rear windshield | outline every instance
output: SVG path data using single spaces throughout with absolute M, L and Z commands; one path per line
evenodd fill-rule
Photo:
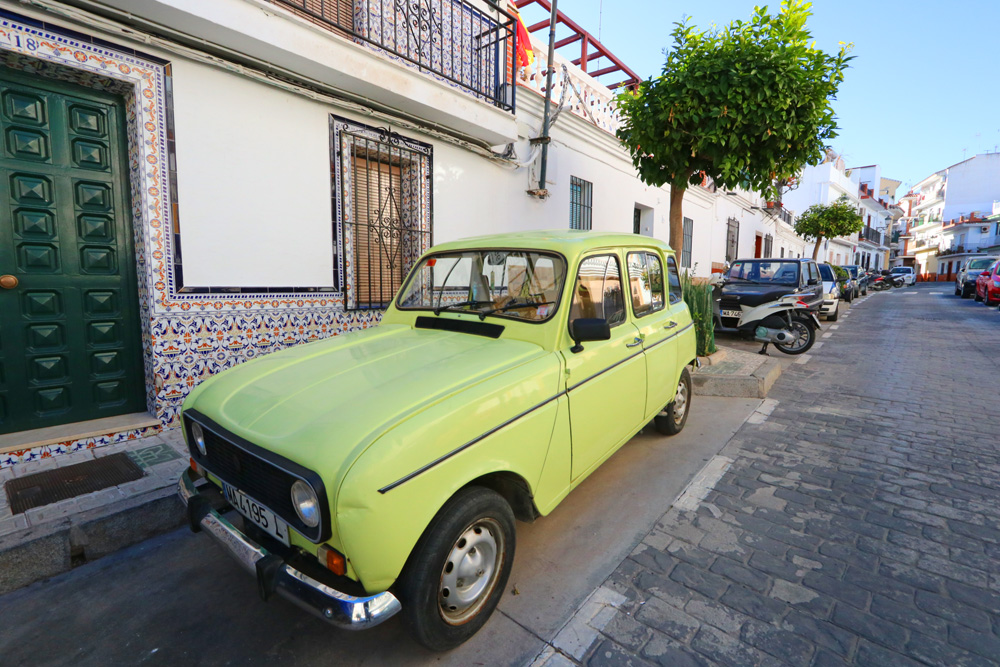
M 845 266 L 841 268 L 843 268 L 847 270 L 852 278 L 857 278 L 858 274 L 858 266 Z
M 912 272 L 912 267 L 896 267 L 891 270 L 891 273 L 895 274 L 899 274 L 903 273 L 908 274 Z
M 996 261 L 995 258 L 984 258 L 980 259 L 974 259 L 970 261 L 967 267 L 968 270 L 984 270 L 990 267 L 993 262 Z
M 820 273 L 824 281 L 833 281 L 835 280 L 832 268 L 826 264 L 820 264 L 819 267 Z

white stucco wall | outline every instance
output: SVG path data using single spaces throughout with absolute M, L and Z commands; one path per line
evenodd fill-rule
M 990 215 L 993 202 L 1000 198 L 1000 153 L 978 155 L 972 159 L 949 168 L 945 202 L 942 220 L 947 221 L 976 212 L 981 216 Z
M 329 109 L 325 105 L 206 65 L 174 58 L 173 69 L 178 201 L 185 286 L 332 286 L 333 268 L 330 181 Z

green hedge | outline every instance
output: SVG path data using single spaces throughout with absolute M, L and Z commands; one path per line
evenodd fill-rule
M 697 356 L 706 356 L 716 351 L 714 338 L 713 297 L 713 285 L 694 283 L 689 272 L 685 271 L 681 277 L 683 297 L 690 310 L 696 331 L 697 351 Z

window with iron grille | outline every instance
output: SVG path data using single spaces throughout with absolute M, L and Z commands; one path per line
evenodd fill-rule
M 773 249 L 773 235 L 767 234 L 764 238 L 764 257 L 771 257 Z
M 685 217 L 683 221 L 682 231 L 683 235 L 681 258 L 681 266 L 684 268 L 691 268 L 692 239 L 693 237 L 693 220 Z
M 432 147 L 428 144 L 403 137 L 387 128 L 374 128 L 336 117 L 331 117 L 334 153 L 334 198 L 338 285 L 343 286 L 345 309 L 350 310 L 382 309 L 388 306 L 415 260 L 432 244 L 432 195 L 431 191 Z
M 592 229 L 592 183 L 573 176 L 570 182 L 570 229 L 587 230 Z
M 739 221 L 735 218 L 729 217 L 727 226 L 726 261 L 732 263 L 737 259 L 738 255 L 739 225 Z

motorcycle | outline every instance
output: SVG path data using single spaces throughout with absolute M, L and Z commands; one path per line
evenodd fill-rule
M 746 339 L 764 343 L 758 354 L 767 355 L 768 344 L 773 344 L 781 352 L 791 355 L 803 354 L 815 344 L 817 330 L 821 328 L 819 318 L 797 294 L 790 293 L 756 305 L 739 304 L 739 311 L 732 310 L 719 310 L 723 297 L 715 298 L 717 322 L 722 323 L 723 317 L 729 319 L 738 312 L 739 316 L 735 327 L 717 326 L 722 329 L 736 330 Z M 721 291 L 722 283 L 716 281 L 715 286 L 717 295 Z
M 885 281 L 893 288 L 902 288 L 905 284 L 905 279 L 904 275 L 894 274 L 887 270 L 883 270 L 881 274 L 885 277 Z
M 885 276 L 879 275 L 873 275 L 871 279 L 868 287 L 874 291 L 885 291 L 891 289 L 891 284 L 886 280 Z

